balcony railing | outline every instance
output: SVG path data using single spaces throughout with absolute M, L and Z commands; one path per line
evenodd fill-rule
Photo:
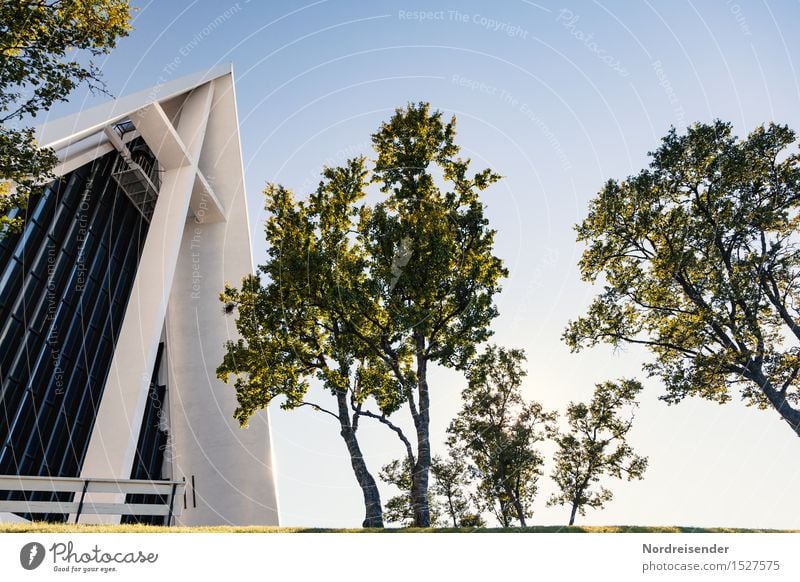
M 122 146 L 112 171 L 112 177 L 149 223 L 153 213 L 161 184 L 161 171 L 157 160 L 141 139 L 140 137 L 128 143 L 128 147 Z M 135 130 L 133 123 L 129 121 L 125 121 L 113 127 L 120 139 L 124 139 L 125 134 Z
M 0 512 L 20 514 L 61 514 L 73 516 L 76 524 L 83 514 L 129 516 L 165 516 L 165 525 L 171 525 L 173 518 L 180 515 L 181 503 L 175 504 L 176 497 L 184 495 L 185 481 L 163 481 L 96 479 L 3 475 L 0 478 L 0 491 L 15 491 L 28 498 L 37 493 L 73 493 L 73 501 L 0 500 Z M 122 495 L 134 494 L 154 496 L 155 503 L 93 502 L 86 499 L 87 493 L 117 494 Z

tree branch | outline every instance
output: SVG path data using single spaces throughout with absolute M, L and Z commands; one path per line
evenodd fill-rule
M 358 416 L 364 416 L 375 419 L 384 424 L 394 431 L 405 446 L 407 455 L 412 467 L 415 465 L 415 458 L 413 452 L 413 448 L 410 442 L 403 432 L 401 428 L 397 426 L 388 419 L 385 414 L 379 415 L 368 410 L 361 409 L 355 413 Z
M 784 382 L 778 392 L 785 395 L 789 386 L 794 382 L 800 372 L 800 368 L 795 367 L 791 373 L 788 379 Z
M 598 338 L 608 337 L 629 343 L 669 349 L 694 357 L 700 355 L 699 351 L 688 349 L 669 342 L 647 340 L 641 339 L 637 339 L 617 333 L 606 332 L 604 333 L 597 333 Z
M 781 318 L 793 333 L 797 339 L 800 339 L 800 326 L 789 313 L 784 304 L 779 300 L 780 292 L 774 277 L 770 269 L 764 269 L 761 274 L 760 281 L 767 297 L 777 310 Z
M 333 412 L 321 406 L 314 403 L 303 401 L 299 406 L 308 406 L 316 410 L 330 415 L 337 419 L 337 422 L 341 420 L 339 416 Z

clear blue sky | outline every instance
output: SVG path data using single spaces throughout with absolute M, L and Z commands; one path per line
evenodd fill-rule
M 606 179 L 638 172 L 669 127 L 720 118 L 732 121 L 740 136 L 771 119 L 800 129 L 800 82 L 798 75 L 800 5 L 796 2 L 714 1 L 571 2 L 432 2 L 410 1 L 225 2 L 204 0 L 193 2 L 138 2 L 133 31 L 102 64 L 110 90 L 118 96 L 227 61 L 234 64 L 256 263 L 263 259 L 261 188 L 270 180 L 304 192 L 315 184 L 320 167 L 369 150 L 369 134 L 401 104 L 422 100 L 458 117 L 459 141 L 477 167 L 490 166 L 506 177 L 486 195 L 490 221 L 499 232 L 496 249 L 511 271 L 500 299 L 495 341 L 528 350 L 529 372 L 524 394 L 562 412 L 567 401 L 587 398 L 595 382 L 639 373 L 645 354 L 635 349 L 614 353 L 606 347 L 571 355 L 559 339 L 565 324 L 588 304 L 593 290 L 579 279 L 575 264 L 581 251 L 571 227 L 584 216 L 587 203 Z M 749 409 L 737 402 L 722 406 L 696 400 L 669 407 L 656 399 L 661 392 L 657 382 L 648 381 L 632 442 L 651 462 L 644 482 L 614 484 L 615 499 L 604 512 L 592 511 L 580 522 L 800 528 L 798 441 L 773 412 Z M 284 525 L 359 525 L 363 515 L 360 495 L 333 420 L 309 411 L 283 412 L 276 407 L 271 411 Z M 433 439 L 440 447 L 447 422 L 458 409 L 461 380 L 456 374 L 439 370 L 433 379 Z M 371 469 L 401 455 L 399 441 L 379 428 L 365 428 L 363 440 Z M 532 523 L 564 523 L 567 509 L 544 507 L 552 485 L 544 478 Z M 51 114 L 66 113 L 101 100 L 81 94 Z M 430 11 L 424 21 L 414 16 L 416 11 Z

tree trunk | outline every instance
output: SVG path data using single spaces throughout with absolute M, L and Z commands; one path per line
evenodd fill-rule
M 568 526 L 569 525 L 570 526 L 574 525 L 575 520 L 578 509 L 578 505 L 577 501 L 574 501 L 572 505 L 571 515 L 570 518 Z
M 514 503 L 518 516 L 519 521 L 522 528 L 527 527 L 525 519 L 524 513 L 521 502 L 520 502 L 518 497 L 514 496 Z
M 577 512 L 581 505 L 581 500 L 586 501 L 584 493 L 589 485 L 590 481 L 595 469 L 594 462 L 590 462 L 589 466 L 587 469 L 586 475 L 578 489 L 576 490 L 573 498 L 571 515 L 570 520 L 568 525 L 573 526 Z
M 777 390 L 766 376 L 761 369 L 752 370 L 748 369 L 750 379 L 758 385 L 769 401 L 776 410 L 789 425 L 796 435 L 800 436 L 800 410 L 793 408 L 787 399 L 785 391 Z
M 384 528 L 382 517 L 382 506 L 379 491 L 375 480 L 369 471 L 364 460 L 356 435 L 351 425 L 346 393 L 339 391 L 337 395 L 337 399 L 341 429 L 340 433 L 347 447 L 354 473 L 363 494 L 365 507 L 365 518 L 362 523 L 362 527 L 369 528 Z
M 526 523 L 523 508 L 518 494 L 506 483 L 504 486 L 505 493 L 514 509 L 520 524 L 520 527 L 526 527 Z
M 456 528 L 459 526 L 456 512 L 454 506 L 452 498 L 452 494 L 450 491 L 447 496 L 448 500 L 448 506 L 450 515 L 453 522 L 453 527 Z
M 417 459 L 412 476 L 412 501 L 414 512 L 414 522 L 416 527 L 430 527 L 430 513 L 428 501 L 428 485 L 431 460 L 431 451 L 429 437 L 429 416 L 430 412 L 429 395 L 427 380 L 427 360 L 424 354 L 424 339 L 418 336 L 416 340 L 417 346 L 417 375 L 419 399 L 418 412 L 414 419 L 417 437 Z
M 511 526 L 509 513 L 507 505 L 503 503 L 498 501 L 500 509 L 500 520 L 503 528 L 508 528 Z
M 428 486 L 431 457 L 429 442 L 424 443 L 420 442 L 418 446 L 418 451 L 417 460 L 412 477 L 412 501 L 414 512 L 414 519 L 415 527 L 430 527 L 430 512 L 428 500 Z

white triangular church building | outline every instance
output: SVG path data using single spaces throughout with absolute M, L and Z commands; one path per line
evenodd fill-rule
M 38 129 L 38 143 L 55 149 L 59 157 L 56 181 L 28 205 L 25 231 L 0 241 L 0 373 L 3 383 L 0 474 L 122 479 L 145 478 L 187 482 L 176 525 L 278 524 L 278 506 L 268 413 L 256 415 L 245 430 L 232 418 L 236 404 L 235 391 L 215 378 L 226 341 L 237 337 L 234 317 L 226 314 L 218 297 L 226 281 L 237 285 L 253 269 L 233 70 L 227 65 L 165 83 L 46 124 Z M 81 522 L 98 520 L 89 514 Z

